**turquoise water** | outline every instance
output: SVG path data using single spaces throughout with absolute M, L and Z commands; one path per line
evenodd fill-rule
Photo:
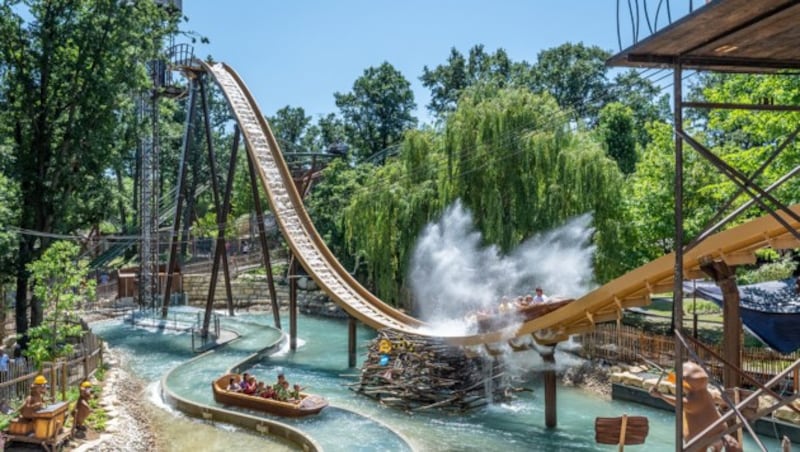
M 416 450 L 457 451 L 483 451 L 501 448 L 504 452 L 519 451 L 616 450 L 616 446 L 602 446 L 594 443 L 593 423 L 596 416 L 643 415 L 650 419 L 650 433 L 644 446 L 638 446 L 639 450 L 673 451 L 674 419 L 671 413 L 624 402 L 611 401 L 578 389 L 560 386 L 558 390 L 558 426 L 554 429 L 544 428 L 543 388 L 536 367 L 540 360 L 534 352 L 515 353 L 512 357 L 519 366 L 523 386 L 533 391 L 519 393 L 519 398 L 512 403 L 487 407 L 465 415 L 447 415 L 435 412 L 402 413 L 382 406 L 373 400 L 350 391 L 347 385 L 355 381 L 358 369 L 347 369 L 347 329 L 344 321 L 301 316 L 298 321 L 299 343 L 296 353 L 285 350 L 260 360 L 249 370 L 260 379 L 271 381 L 282 371 L 292 383 L 299 383 L 313 393 L 323 395 L 333 404 L 318 416 L 297 420 L 279 419 L 308 433 L 328 451 L 395 451 L 407 449 L 401 439 L 380 424 L 385 424 L 401 433 Z M 109 321 L 92 328 L 113 346 L 129 351 L 138 358 L 132 365 L 133 371 L 146 380 L 155 381 L 175 367 L 166 384 L 181 396 L 214 405 L 209 383 L 235 363 L 277 338 L 277 333 L 267 327 L 272 323 L 270 315 L 244 315 L 233 318 L 223 318 L 222 326 L 242 333 L 242 338 L 199 359 L 186 363 L 192 356 L 189 337 L 166 331 L 147 330 Z M 363 361 L 366 344 L 375 334 L 367 327 L 358 327 L 359 359 Z M 766 445 L 771 451 L 778 446 L 772 441 Z M 557 360 L 568 360 L 568 355 L 558 355 Z M 752 442 L 745 446 L 747 450 L 756 446 Z

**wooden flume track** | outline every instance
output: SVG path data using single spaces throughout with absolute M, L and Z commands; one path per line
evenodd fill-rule
M 338 261 L 325 244 L 315 229 L 294 184 L 289 170 L 267 122 L 245 84 L 234 70 L 223 63 L 210 64 L 199 62 L 201 66 L 220 86 L 245 137 L 247 151 L 257 164 L 260 180 L 267 194 L 272 211 L 291 250 L 320 287 L 336 303 L 357 319 L 374 329 L 389 328 L 408 333 L 441 338 L 450 344 L 466 346 L 496 343 L 531 334 L 542 344 L 551 344 L 565 340 L 571 335 L 591 330 L 596 323 L 613 321 L 621 317 L 624 308 L 648 305 L 652 294 L 673 291 L 674 254 L 668 254 L 628 273 L 590 292 L 564 307 L 522 324 L 482 334 L 441 337 L 427 324 L 389 306 L 364 288 Z M 688 277 L 699 276 L 699 264 L 706 259 L 723 259 L 729 266 L 755 262 L 754 251 L 766 247 L 781 249 L 800 247 L 800 242 L 790 234 L 772 216 L 766 215 L 712 236 L 684 255 L 684 271 Z M 784 215 L 780 215 L 796 229 L 800 225 Z M 791 209 L 800 214 L 800 204 Z

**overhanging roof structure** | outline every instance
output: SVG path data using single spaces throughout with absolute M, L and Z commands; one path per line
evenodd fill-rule
M 800 72 L 800 47 L 796 46 L 800 39 L 800 0 L 715 0 L 608 59 L 609 66 L 638 67 L 672 67 L 679 64 L 685 69 L 707 70 L 731 72 L 764 73 L 783 71 Z

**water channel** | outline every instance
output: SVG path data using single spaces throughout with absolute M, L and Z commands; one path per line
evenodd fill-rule
M 309 392 L 325 396 L 332 405 L 317 416 L 299 420 L 275 418 L 307 433 L 327 451 L 401 451 L 409 449 L 431 451 L 482 451 L 502 448 L 504 452 L 521 451 L 615 450 L 615 446 L 601 446 L 594 443 L 593 423 L 596 416 L 643 415 L 650 419 L 650 432 L 645 445 L 648 451 L 673 451 L 674 419 L 671 413 L 623 402 L 611 401 L 583 390 L 562 386 L 558 388 L 558 427 L 552 430 L 544 427 L 543 388 L 536 367 L 541 363 L 536 352 L 522 352 L 511 355 L 524 377 L 524 386 L 532 391 L 521 392 L 513 403 L 490 406 L 465 415 L 448 415 L 436 412 L 404 413 L 384 407 L 371 399 L 355 394 L 346 385 L 355 381 L 358 370 L 347 368 L 347 344 L 346 321 L 300 316 L 298 322 L 299 339 L 296 353 L 283 349 L 258 361 L 249 370 L 261 379 L 271 381 L 282 371 L 290 380 L 308 388 Z M 117 320 L 94 324 L 92 328 L 116 350 L 130 357 L 129 366 L 133 373 L 150 384 L 153 403 L 162 407 L 153 410 L 160 423 L 159 436 L 174 436 L 174 450 L 187 450 L 189 444 L 201 444 L 203 450 L 252 450 L 269 445 L 269 450 L 291 450 L 291 445 L 229 426 L 185 419 L 161 402 L 158 386 L 162 377 L 167 374 L 166 385 L 177 394 L 193 401 L 215 406 L 210 386 L 211 381 L 251 354 L 279 340 L 280 333 L 271 328 L 272 315 L 243 315 L 222 318 L 222 329 L 236 331 L 241 337 L 195 360 L 191 347 L 191 337 L 166 328 L 144 328 Z M 365 346 L 375 332 L 360 326 L 358 334 L 359 345 Z M 555 358 L 562 363 L 576 358 L 562 352 Z M 360 346 L 359 360 L 363 360 L 365 348 Z M 745 450 L 756 447 L 752 441 L 745 444 Z M 770 441 L 767 446 L 771 451 L 778 445 Z

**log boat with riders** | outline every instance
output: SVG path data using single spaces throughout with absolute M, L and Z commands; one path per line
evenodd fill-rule
M 318 414 L 323 409 L 328 406 L 328 401 L 321 396 L 301 392 L 299 400 L 293 401 L 284 401 L 228 390 L 227 387 L 230 380 L 242 378 L 239 374 L 231 373 L 223 376 L 211 383 L 215 401 L 220 404 L 236 406 L 264 412 L 284 417 L 301 417 Z

